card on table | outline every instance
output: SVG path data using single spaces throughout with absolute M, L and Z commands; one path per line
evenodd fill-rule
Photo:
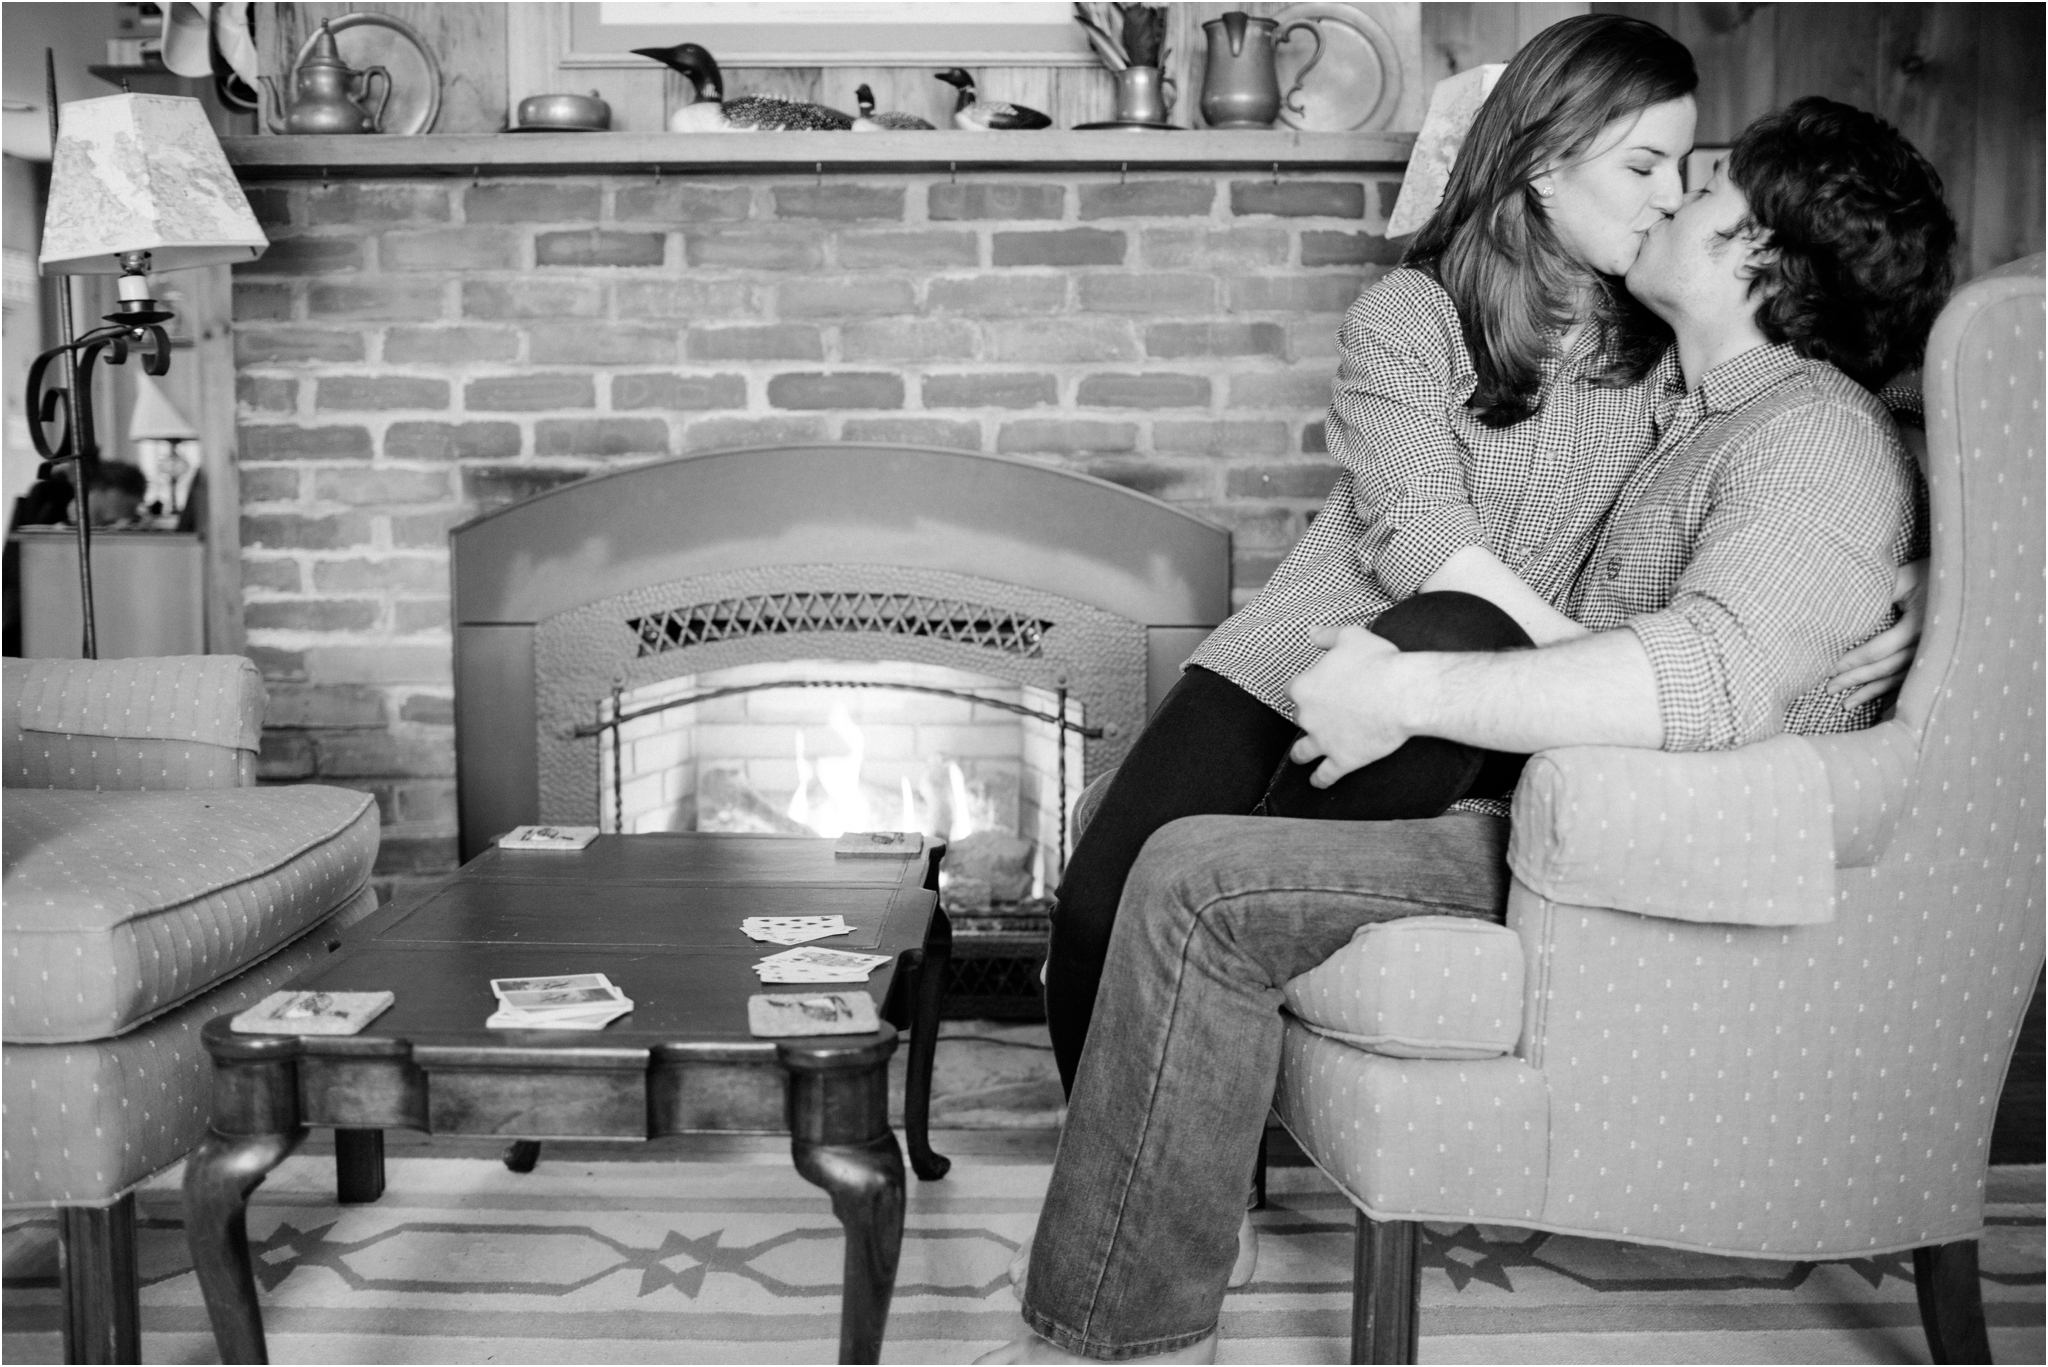
M 319 992 L 286 990 L 270 994 L 259 1003 L 233 1017 L 232 1030 L 245 1033 L 316 1035 L 353 1035 L 396 1001 L 393 992 Z
M 502 997 L 508 992 L 522 991 L 526 992 L 562 990 L 584 988 L 603 988 L 616 990 L 606 975 L 598 973 L 490 979 L 493 994 Z
M 491 979 L 491 988 L 500 1006 L 486 1021 L 486 1028 L 573 1030 L 598 1030 L 633 1009 L 634 1003 L 601 972 Z
M 517 850 L 551 850 L 574 851 L 583 849 L 593 842 L 599 833 L 599 828 L 594 826 L 521 825 L 499 837 L 498 843 L 501 848 Z
M 740 927 L 752 939 L 786 945 L 796 945 L 819 939 L 850 933 L 853 928 L 840 915 L 794 917 L 750 917 L 743 920 Z
M 600 985 L 532 990 L 516 990 L 499 993 L 499 999 L 507 1009 L 529 1013 L 539 1010 L 567 1011 L 574 1015 L 580 1007 L 585 1014 L 591 1009 L 626 1002 L 625 995 L 614 986 Z
M 834 849 L 835 858 L 901 858 L 914 857 L 922 851 L 925 836 L 918 832 L 890 831 L 872 832 L 848 832 L 837 838 Z
M 500 1010 L 486 1019 L 486 1028 L 495 1029 L 572 1030 L 600 1030 L 631 1010 L 629 1006 L 599 1015 L 531 1015 Z
M 764 1037 L 870 1033 L 879 1029 L 879 1020 L 873 998 L 863 990 L 793 994 L 760 994 L 749 998 L 749 1028 L 754 1037 Z
M 811 946 L 804 946 L 762 959 L 755 966 L 757 974 L 764 982 L 832 982 L 865 981 L 875 967 L 888 962 L 887 956 L 862 954 Z

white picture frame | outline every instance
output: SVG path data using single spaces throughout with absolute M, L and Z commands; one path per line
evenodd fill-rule
M 737 67 L 820 67 L 917 65 L 1090 66 L 1098 63 L 1068 5 L 1034 0 L 968 0 L 895 0 L 891 3 L 844 0 L 655 0 L 651 3 L 587 0 L 547 7 L 559 11 L 561 67 L 593 69 L 638 68 L 647 62 L 631 50 L 693 40 L 711 51 L 721 65 Z

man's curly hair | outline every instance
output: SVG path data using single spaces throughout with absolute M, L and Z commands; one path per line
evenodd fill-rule
M 1755 121 L 1738 137 L 1729 157 L 1727 174 L 1748 200 L 1749 214 L 1736 234 L 1762 229 L 1770 252 L 1760 258 L 1751 293 L 1761 299 L 1755 318 L 1772 343 L 1789 343 L 1804 356 L 1829 362 L 1869 389 L 1919 361 L 1929 330 L 1951 291 L 1956 230 L 1936 170 L 1895 128 L 1873 114 L 1824 98 L 1806 97 Z

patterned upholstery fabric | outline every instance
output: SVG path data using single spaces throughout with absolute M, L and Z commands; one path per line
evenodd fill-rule
M 1284 1000 L 1289 1013 L 1313 1032 L 1375 1053 L 1404 1058 L 1467 1059 L 1500 1057 L 1513 1051 L 1521 1030 L 1524 993 L 1523 949 L 1517 935 L 1500 926 L 1463 917 L 1434 915 L 1362 926 L 1345 949 L 1284 986 Z
M 1281 1079 L 1274 1107 L 1305 1150 L 1336 1183 L 1378 1218 L 1466 1219 L 1501 1224 L 1535 1224 L 1545 1209 L 1551 1106 L 1544 1075 L 1521 1059 L 1509 1057 L 1469 1061 L 1418 1061 L 1375 1055 L 1313 1033 L 1297 1021 L 1289 1021 L 1283 1038 Z
M 8 792 L 4 816 L 5 920 L 5 1038 L 8 1043 L 94 1040 L 120 1033 L 225 979 L 323 920 L 356 895 L 368 881 L 378 842 L 378 810 L 370 795 L 336 788 L 307 786 L 180 792 L 88 792 L 18 789 Z
M 338 932 L 376 910 L 376 895 L 366 887 L 332 920 L 224 984 L 118 1038 L 80 1044 L 8 1045 L 0 1088 L 0 1161 L 6 1208 L 104 1205 L 146 1178 L 183 1158 L 204 1136 L 211 1109 L 211 1063 L 200 1041 L 200 1028 L 213 1016 L 239 1011 L 311 969 L 331 949 Z
M 1690 769 L 1673 757 L 1640 756 L 1662 779 L 1606 753 L 1554 758 L 1569 784 L 1533 785 L 1519 797 L 1509 925 L 1523 940 L 1528 982 L 1518 1058 L 1474 1063 L 1389 1060 L 1290 1027 L 1276 1108 L 1313 1156 L 1374 1216 L 1492 1221 L 1750 1256 L 1796 1259 L 1870 1255 L 1978 1235 L 1990 1132 L 2017 1028 L 2043 963 L 2044 608 L 2043 282 L 2038 258 L 1960 290 L 1933 332 L 1925 372 L 1932 549 L 1928 626 L 1892 719 L 1870 730 L 1779 745 L 1795 774 L 1809 753 L 1823 770 L 1828 808 L 1813 807 L 1811 787 L 1724 788 L 1725 807 L 1700 809 Z M 1687 812 L 1696 836 L 1721 842 L 1731 904 L 1757 861 L 1729 852 L 1772 847 L 1785 812 L 1832 835 L 1833 919 L 1808 924 L 1738 924 L 1734 912 L 1698 922 L 1613 909 L 1612 889 L 1652 887 L 1676 847 L 1668 839 L 1630 850 L 1625 829 L 1544 807 L 1554 795 L 1595 803 L 1602 783 L 1632 794 L 1640 809 Z M 1515 1154 L 1483 1118 L 1527 1105 L 1514 1065 L 1537 1075 L 1548 1097 L 1546 1175 L 1532 1204 Z M 1538 888 L 1523 870 L 1586 873 Z M 1469 1117 L 1469 1131 L 1446 1130 L 1446 1115 Z
M 216 789 L 254 786 L 256 753 L 189 741 L 76 735 L 8 730 L 3 769 L 7 789 L 78 789 L 90 791 Z
M 6 660 L 1 678 L 15 725 L 26 730 L 86 735 L 195 741 L 228 749 L 258 750 L 264 695 L 260 675 L 251 661 L 243 657 L 221 655 L 102 660 Z
M 1613 908 L 1684 920 L 1767 925 L 1826 922 L 1834 913 L 1835 887 L 1828 777 L 1819 756 L 1805 738 L 1788 735 L 1733 751 L 1681 754 L 1610 747 L 1578 747 L 1533 756 L 1515 793 L 1508 862 L 1520 881 L 1555 901 Z

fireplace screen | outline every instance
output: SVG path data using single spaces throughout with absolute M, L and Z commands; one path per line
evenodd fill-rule
M 1059 875 L 1069 843 L 1069 813 L 1084 781 L 1084 741 L 1093 735 L 1079 702 L 1053 690 L 935 664 L 881 660 L 796 659 L 702 671 L 614 692 L 588 730 L 599 739 L 599 809 L 603 828 L 631 833 L 687 830 L 831 837 L 849 830 L 914 830 L 978 853 L 971 885 L 948 889 L 950 904 L 1036 899 Z

